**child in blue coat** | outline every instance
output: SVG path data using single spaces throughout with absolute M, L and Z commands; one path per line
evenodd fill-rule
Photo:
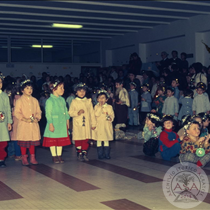
M 129 98 L 130 96 L 130 107 L 128 108 L 129 124 L 129 125 L 133 126 L 132 125 L 136 126 L 139 125 L 139 119 L 138 102 L 138 92 L 136 90 L 137 85 L 133 82 L 131 82 L 130 85 Z

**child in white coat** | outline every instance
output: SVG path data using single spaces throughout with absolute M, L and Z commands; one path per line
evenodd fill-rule
M 77 152 L 79 162 L 80 161 L 89 161 L 88 157 L 87 156 L 87 151 L 89 147 L 89 139 L 92 139 L 92 131 L 90 130 L 94 130 L 96 127 L 96 123 L 92 102 L 92 100 L 85 97 L 87 88 L 86 84 L 80 83 L 75 87 L 76 97 L 76 98 L 72 100 L 72 102 L 69 110 L 69 114 L 73 119 L 73 125 L 72 140 L 75 141 L 75 145 Z
M 98 103 L 94 108 L 94 111 L 96 119 L 96 129 L 92 131 L 93 136 L 93 140 L 97 140 L 97 145 L 98 159 L 102 159 L 104 158 L 103 153 L 105 153 L 105 157 L 106 159 L 110 159 L 110 150 L 109 141 L 113 141 L 113 128 L 112 123 L 114 119 L 114 112 L 112 106 L 106 103 L 109 97 L 108 93 L 104 90 L 100 90 L 97 95 L 97 99 Z M 104 146 L 103 147 L 102 142 L 104 142 Z

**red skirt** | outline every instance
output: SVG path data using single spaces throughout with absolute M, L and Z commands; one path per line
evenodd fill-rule
M 66 146 L 71 144 L 70 138 L 69 135 L 66 137 L 58 138 L 54 138 L 44 137 L 43 141 L 43 145 L 41 145 L 45 147 L 58 146 Z

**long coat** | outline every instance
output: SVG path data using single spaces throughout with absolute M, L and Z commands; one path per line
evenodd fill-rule
M 2 92 L 2 90 L 0 90 L 0 111 L 5 113 L 5 118 L 3 122 L 0 122 L 0 142 L 7 141 L 11 140 L 10 139 L 9 136 L 8 127 L 8 123 L 11 124 L 12 124 L 11 107 L 10 108 L 9 98 L 6 93 Z
M 101 107 L 98 103 L 94 108 L 94 111 L 96 119 L 96 129 L 92 131 L 92 139 L 99 141 L 109 141 L 113 140 L 113 128 L 112 123 L 114 119 L 114 113 L 113 109 L 111 105 L 105 104 L 102 106 Z M 107 115 L 110 116 L 111 120 L 112 121 L 109 121 L 106 119 Z
M 92 132 L 91 127 L 96 127 L 96 121 L 95 117 L 92 103 L 91 99 L 87 99 L 86 97 L 82 99 L 81 99 L 77 97 L 74 100 L 73 98 L 69 111 L 70 116 L 73 118 L 73 129 L 72 140 L 76 141 L 77 140 L 81 140 L 92 139 Z M 78 115 L 78 113 L 82 108 L 84 111 L 84 113 L 80 115 Z
M 38 123 L 28 123 L 21 120 L 24 118 L 29 118 L 32 116 L 38 119 L 39 121 L 41 118 L 41 110 L 37 99 L 31 96 L 29 97 L 23 95 L 16 101 L 16 105 L 14 111 L 14 116 L 18 119 L 17 130 L 17 139 L 15 140 L 24 141 L 37 141 L 41 139 L 39 125 Z
M 57 97 L 51 93 L 50 98 L 47 99 L 45 109 L 46 116 L 47 120 L 47 123 L 44 134 L 44 137 L 54 138 L 58 138 L 67 137 L 67 120 L 71 119 L 70 118 L 66 105 L 65 99 L 62 97 L 61 96 Z M 52 122 L 53 125 L 55 130 L 52 132 L 49 130 L 49 126 Z

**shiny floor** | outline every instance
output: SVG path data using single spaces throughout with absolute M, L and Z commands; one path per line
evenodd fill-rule
M 18 162 L 11 158 L 6 159 L 7 168 L 0 168 L 0 210 L 14 209 L 27 210 L 91 210 L 109 209 L 122 210 L 150 210 L 162 210 L 179 209 L 169 203 L 164 196 L 162 189 L 162 181 L 166 171 L 178 160 L 167 161 L 163 161 L 158 153 L 155 158 L 144 156 L 142 149 L 143 141 L 133 138 L 129 140 L 113 141 L 111 144 L 111 160 L 98 160 L 96 146 L 92 145 L 89 150 L 90 162 L 77 162 L 74 145 L 64 147 L 63 156 L 65 160 L 65 164 L 54 164 L 48 148 L 37 147 L 36 151 L 37 159 L 40 163 L 37 165 L 23 166 Z M 193 209 L 210 209 L 210 193 L 202 203 Z M 210 172 L 210 167 L 205 170 L 209 178 Z

